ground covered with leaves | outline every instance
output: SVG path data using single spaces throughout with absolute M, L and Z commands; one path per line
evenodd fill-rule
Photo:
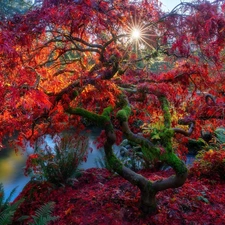
M 157 195 L 158 203 L 158 212 L 154 215 L 145 215 L 140 211 L 138 202 L 140 195 L 139 190 L 119 176 L 110 172 L 105 169 L 90 169 L 83 172 L 82 176 L 75 181 L 73 185 L 69 186 L 56 187 L 48 183 L 30 182 L 24 189 L 15 201 L 22 197 L 26 199 L 16 212 L 15 219 L 23 215 L 32 215 L 38 207 L 44 203 L 51 201 L 55 202 L 54 215 L 59 216 L 58 220 L 51 223 L 57 225 L 71 224 L 88 225 L 103 225 L 107 224 L 116 225 L 124 225 L 128 224 L 137 225 L 157 224 L 170 225 L 212 225 L 220 225 L 225 224 L 225 183 L 217 180 L 207 179 L 200 179 L 194 176 L 190 176 L 185 184 L 180 188 L 163 191 Z M 172 171 L 161 171 L 157 172 L 143 171 L 139 173 L 153 180 L 157 180 L 167 177 L 172 174 Z

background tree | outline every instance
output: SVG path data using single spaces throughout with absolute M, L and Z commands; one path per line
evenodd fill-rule
M 156 193 L 162 190 L 179 187 L 185 182 L 187 175 L 187 169 L 182 160 L 177 157 L 185 153 L 185 139 L 180 137 L 192 135 L 192 138 L 198 138 L 202 129 L 214 130 L 218 125 L 224 125 L 224 65 L 224 41 L 225 34 L 224 5 L 223 1 L 216 1 L 212 3 L 205 1 L 200 1 L 193 3 L 181 3 L 168 14 L 163 13 L 156 1 L 140 1 L 136 2 L 124 1 L 95 1 L 85 0 L 83 1 L 47 1 L 43 3 L 42 7 L 29 11 L 24 15 L 14 17 L 6 23 L 1 23 L 0 49 L 1 59 L 0 83 L 1 101 L 0 109 L 1 137 L 9 136 L 18 133 L 16 142 L 17 146 L 23 146 L 26 140 L 32 144 L 38 138 L 48 134 L 55 134 L 72 127 L 83 129 L 82 118 L 88 119 L 104 130 L 103 145 L 108 162 L 115 171 L 133 184 L 138 186 L 141 191 L 141 207 L 145 212 L 156 211 Z M 117 159 L 112 150 L 112 145 L 121 141 L 122 135 L 141 146 L 144 157 L 151 161 L 160 160 L 165 162 L 174 169 L 176 175 L 163 180 L 151 181 L 127 168 Z M 145 127 L 148 132 L 144 135 L 140 134 Z M 177 138 L 178 144 L 175 149 L 173 144 Z
M 23 0 L 1 0 L 0 3 L 0 16 L 1 20 L 3 20 L 7 18 L 9 18 L 17 14 L 24 14 L 26 12 L 34 5 L 35 1 Z

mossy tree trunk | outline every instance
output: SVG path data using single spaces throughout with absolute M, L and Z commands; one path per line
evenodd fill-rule
M 106 108 L 101 115 L 96 114 L 80 108 L 71 108 L 66 111 L 71 114 L 76 114 L 89 119 L 105 129 L 106 135 L 106 141 L 104 145 L 104 149 L 107 161 L 112 169 L 121 176 L 140 189 L 141 193 L 140 204 L 140 208 L 146 213 L 153 213 L 157 211 L 156 194 L 160 191 L 170 188 L 176 188 L 182 186 L 186 180 L 187 176 L 187 169 L 184 163 L 177 157 L 172 148 L 172 138 L 176 130 L 171 128 L 169 105 L 167 99 L 163 96 L 159 95 L 158 98 L 161 104 L 164 115 L 164 129 L 158 132 L 161 140 L 160 146 L 155 145 L 149 140 L 139 135 L 133 133 L 129 128 L 128 119 L 131 113 L 131 108 L 125 97 L 122 101 L 122 109 L 117 112 L 117 118 L 121 125 L 122 132 L 127 139 L 140 145 L 145 156 L 153 159 L 157 159 L 165 162 L 174 169 L 176 175 L 157 181 L 152 181 L 124 166 L 120 160 L 113 154 L 113 146 L 116 140 L 116 135 L 110 118 L 110 114 L 113 109 L 110 107 Z

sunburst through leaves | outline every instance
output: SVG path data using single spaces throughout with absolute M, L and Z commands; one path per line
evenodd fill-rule
M 152 23 L 151 22 L 147 23 L 143 21 L 142 20 L 142 15 L 139 15 L 139 13 L 135 12 L 135 14 L 131 16 L 131 21 L 127 26 L 127 32 L 129 37 L 130 43 L 130 44 L 134 46 L 134 50 L 138 58 L 140 57 L 141 59 L 143 56 L 143 52 L 142 50 L 146 49 L 155 50 L 155 47 L 153 43 L 155 43 L 155 39 L 156 39 L 158 35 L 157 34 Z

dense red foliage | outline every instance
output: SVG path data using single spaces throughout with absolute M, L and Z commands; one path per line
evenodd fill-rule
M 225 180 L 225 176 L 224 172 L 225 168 L 225 152 L 224 147 L 223 149 L 217 150 L 210 149 L 210 150 L 206 152 L 203 152 L 197 156 L 200 158 L 196 161 L 191 169 L 191 174 L 194 174 L 198 176 L 199 177 L 201 177 L 209 179 L 218 179 Z
M 44 183 L 28 184 L 18 198 L 25 197 L 26 201 L 21 206 L 17 212 L 17 216 L 32 214 L 42 204 L 49 201 L 54 201 L 56 204 L 54 214 L 61 218 L 52 224 L 59 225 L 72 224 L 83 225 L 129 225 L 127 224 L 138 225 L 142 224 L 175 225 L 182 224 L 186 225 L 190 224 L 197 225 L 211 225 L 209 224 L 220 225 L 225 224 L 225 218 L 224 214 L 225 206 L 225 195 L 224 191 L 225 185 L 217 180 L 211 181 L 206 179 L 201 181 L 195 177 L 188 178 L 187 182 L 181 187 L 177 189 L 171 189 L 158 193 L 158 213 L 155 215 L 145 215 L 139 210 L 138 206 L 139 190 L 119 176 L 115 175 L 104 169 L 89 169 L 71 186 L 61 187 L 60 189 L 56 189 L 51 185 Z M 162 172 L 154 172 L 140 171 L 141 174 L 153 180 L 168 177 L 172 171 Z
M 155 95 L 157 91 L 163 92 L 171 103 L 171 113 L 176 112 L 179 119 L 187 115 L 196 121 L 196 129 L 192 137 L 198 137 L 201 129 L 212 130 L 223 123 L 224 97 L 221 93 L 225 90 L 224 66 L 225 26 L 223 1 L 216 1 L 212 3 L 201 1 L 194 3 L 181 3 L 170 13 L 165 14 L 161 10 L 158 1 L 138 1 L 134 3 L 125 0 L 107 1 L 101 0 L 96 2 L 88 0 L 78 1 L 56 0 L 46 0 L 41 7 L 37 7 L 23 15 L 17 15 L 11 20 L 0 22 L 0 62 L 1 66 L 0 77 L 0 126 L 0 140 L 7 135 L 13 135 L 17 130 L 18 134 L 17 144 L 23 146 L 24 140 L 32 142 L 43 134 L 54 134 L 66 129 L 70 126 L 80 127 L 80 117 L 70 116 L 64 110 L 69 106 L 74 107 L 78 106 L 97 113 L 101 113 L 103 108 L 110 105 L 116 106 L 118 95 L 122 93 L 127 95 L 132 105 L 133 114 L 130 118 L 130 125 L 138 124 L 140 120 L 144 122 L 158 122 L 161 117 L 161 111 Z M 135 42 L 130 36 L 131 30 L 134 26 L 143 28 L 141 40 Z M 211 93 L 216 99 L 214 105 L 205 104 L 205 93 Z M 173 118 L 173 125 L 177 127 L 177 119 Z M 133 131 L 140 131 L 137 126 L 133 126 Z
M 166 122 L 166 136 L 161 136 L 161 142 L 171 141 L 173 133 L 168 130 L 179 126 L 179 119 L 183 118 L 187 121 L 195 122 L 195 130 L 188 133 L 193 139 L 199 137 L 202 130 L 214 131 L 216 127 L 225 125 L 224 114 L 225 106 L 224 102 L 225 78 L 224 62 L 225 58 L 225 4 L 223 0 L 217 0 L 212 3 L 200 0 L 193 3 L 180 3 L 171 13 L 163 13 L 157 0 L 128 1 L 128 0 L 100 1 L 84 0 L 79 1 L 61 0 L 45 0 L 42 6 L 37 7 L 23 15 L 17 15 L 12 19 L 0 22 L 0 145 L 6 136 L 16 135 L 16 146 L 25 149 L 27 143 L 34 144 L 36 140 L 46 134 L 54 135 L 73 127 L 77 131 L 84 128 L 82 119 L 77 111 L 82 110 L 84 118 L 84 108 L 87 115 L 100 115 L 106 107 L 111 106 L 112 112 L 107 116 L 112 124 L 110 133 L 113 129 L 120 129 L 116 117 L 117 112 L 121 109 L 121 94 L 131 106 L 131 115 L 128 122 L 133 132 L 141 132 L 141 123 L 148 128 L 157 127 L 159 131 Z M 89 214 L 93 209 L 99 214 L 108 212 L 107 217 L 112 218 L 118 215 L 119 223 L 125 218 L 135 223 L 140 218 L 135 206 L 126 201 L 126 193 L 121 199 L 125 198 L 124 202 L 110 202 L 104 203 L 104 197 L 113 196 L 105 189 L 102 195 L 96 195 L 96 208 L 90 209 L 91 205 L 86 205 L 85 217 L 90 216 L 90 222 L 97 216 Z M 194 213 L 198 213 L 199 207 L 195 208 L 195 204 L 201 204 L 193 199 L 191 204 L 180 209 L 182 204 L 172 203 L 165 196 L 161 201 L 162 218 L 159 214 L 150 221 L 166 224 L 170 218 L 175 224 L 177 207 L 188 218 L 177 216 L 187 222 Z M 131 37 L 133 27 L 140 27 L 142 31 L 141 37 L 138 41 Z M 205 214 L 198 220 L 210 215 L 215 223 L 217 219 L 214 211 L 218 208 L 213 206 L 212 213 Z M 182 151 L 187 151 L 179 141 L 180 145 L 174 146 L 182 156 Z M 127 206 L 125 211 L 114 211 L 126 202 Z M 164 110 L 160 106 L 163 95 L 163 101 L 168 101 L 170 105 L 164 104 Z M 60 196 L 58 203 L 64 202 L 64 195 L 53 195 Z M 87 194 L 87 201 L 93 200 L 93 196 Z M 171 203 L 164 209 L 164 200 Z M 101 187 L 100 183 L 95 183 L 95 190 Z M 91 193 L 92 188 L 89 184 L 87 193 Z M 172 145 L 166 149 L 173 153 Z M 180 186 L 187 176 L 183 176 L 182 182 L 177 182 Z M 187 193 L 192 196 L 193 187 Z M 63 204 L 69 207 L 62 212 L 70 210 L 70 206 Z M 98 119 L 93 119 L 99 126 Z M 120 182 L 117 177 L 113 182 Z M 169 113 L 172 117 L 172 128 Z M 186 175 L 185 169 L 181 172 Z M 110 143 L 114 143 L 113 137 Z M 68 212 L 67 216 L 73 215 Z M 174 137 L 180 139 L 179 135 Z M 76 194 L 81 190 L 77 189 Z M 71 212 L 76 209 L 71 208 Z M 197 182 L 200 188 L 201 184 Z

